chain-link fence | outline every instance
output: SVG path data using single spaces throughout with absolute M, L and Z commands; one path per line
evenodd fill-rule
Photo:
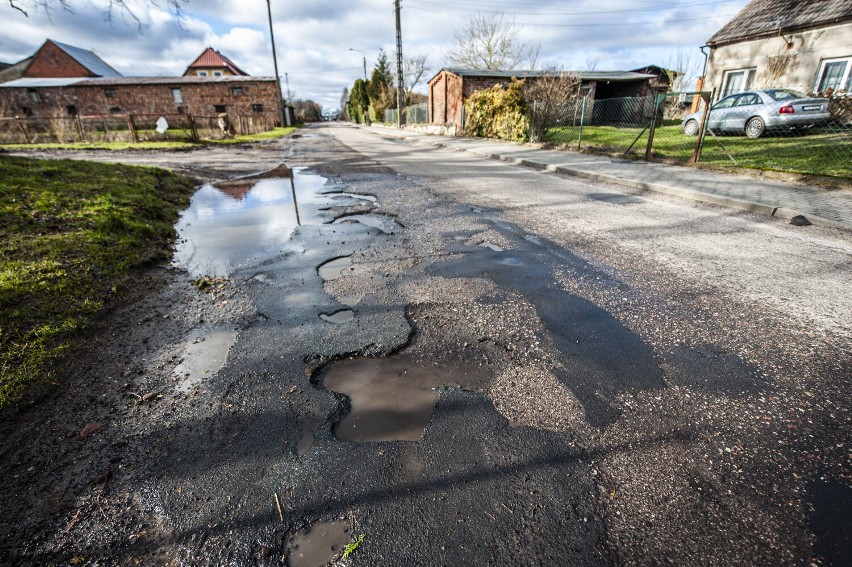
M 423 124 L 428 122 L 428 105 L 424 103 L 413 105 L 405 106 L 405 124 Z M 393 124 L 397 124 L 397 109 L 385 109 L 384 119 L 385 123 Z
M 797 89 L 778 89 L 756 90 L 732 94 L 707 106 L 713 97 L 711 93 L 669 93 L 640 97 L 593 100 L 588 97 L 579 100 L 569 113 L 573 118 L 549 128 L 544 140 L 576 150 L 686 164 L 700 163 L 720 166 L 785 171 L 805 174 L 852 178 L 852 96 L 829 93 L 825 96 L 807 96 Z
M 274 119 L 265 115 L 249 116 L 222 114 L 211 116 L 195 115 L 188 113 L 139 115 L 123 114 L 34 117 L 30 116 L 0 117 L 0 144 L 27 144 L 93 142 L 193 141 L 225 139 L 237 135 L 255 134 L 273 129 L 275 125 Z M 158 132 L 157 122 L 162 118 L 166 120 L 167 130 Z

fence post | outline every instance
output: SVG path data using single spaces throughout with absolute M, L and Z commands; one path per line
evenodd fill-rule
M 75 123 L 80 137 L 80 141 L 86 141 L 85 133 L 83 128 L 82 121 L 79 114 L 78 113 L 75 117 Z
M 656 124 L 660 108 L 666 99 L 665 94 L 657 94 L 655 98 L 653 114 L 646 146 L 645 157 L 645 161 L 650 161 L 655 132 L 656 128 Z
M 190 127 L 191 140 L 195 142 L 199 141 L 198 131 L 197 130 L 195 121 L 193 116 L 191 112 L 187 112 L 186 116 Z
M 580 127 L 579 133 L 577 150 L 579 151 L 581 147 L 582 138 L 584 122 L 585 122 L 585 117 L 586 103 L 588 95 L 583 97 L 581 108 Z
M 131 134 L 132 141 L 137 144 L 139 141 L 136 131 L 135 123 L 133 118 L 131 114 L 126 114 L 127 120 L 128 128 Z
M 708 97 L 705 92 L 701 95 L 705 102 L 705 106 L 701 121 L 696 143 L 696 146 L 692 157 L 687 164 L 691 165 L 697 164 L 700 159 L 703 147 L 703 144 L 706 133 L 706 127 L 709 120 L 709 114 L 711 103 L 715 94 L 715 89 L 713 89 Z
M 24 137 L 26 144 L 31 144 L 28 134 L 26 130 L 22 124 L 20 118 L 16 115 L 15 120 L 16 124 L 20 130 Z

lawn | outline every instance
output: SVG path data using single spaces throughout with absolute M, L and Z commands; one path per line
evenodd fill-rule
M 188 133 L 169 132 L 170 139 L 161 141 L 142 141 L 138 142 L 126 141 L 80 142 L 56 143 L 22 144 L 0 144 L 0 148 L 11 151 L 26 150 L 41 150 L 60 149 L 83 150 L 95 149 L 100 150 L 124 150 L 133 149 L 156 150 L 188 149 L 208 145 L 228 145 L 266 141 L 287 136 L 293 133 L 298 127 L 294 126 L 284 128 L 278 127 L 262 133 L 238 136 L 228 139 L 204 140 L 196 142 L 191 141 Z
M 191 179 L 158 169 L 66 160 L 35 160 L 0 155 L 0 312 L 0 407 L 17 402 L 30 393 L 37 393 L 54 381 L 55 373 L 69 349 L 74 336 L 130 284 L 133 271 L 151 262 L 168 258 L 176 234 L 173 227 L 180 211 L 187 206 L 195 185 Z
M 804 136 L 790 137 L 779 135 L 770 135 L 757 139 L 749 139 L 743 136 L 706 136 L 700 162 L 706 164 L 839 177 L 848 179 L 852 177 L 852 131 L 839 129 L 831 133 L 808 133 Z M 640 133 L 642 128 L 620 128 L 612 126 L 587 126 L 582 129 L 581 151 L 615 153 L 623 153 Z M 655 159 L 686 162 L 692 155 L 698 138 L 684 135 L 680 129 L 680 125 L 670 123 L 656 129 L 653 148 Z M 580 127 L 557 127 L 548 132 L 547 141 L 565 145 L 566 149 L 577 149 Z M 647 139 L 646 131 L 632 148 L 631 155 L 644 156 Z

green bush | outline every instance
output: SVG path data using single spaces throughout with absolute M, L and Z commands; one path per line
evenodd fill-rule
M 466 118 L 465 123 L 465 131 L 468 135 L 522 142 L 527 141 L 530 123 L 526 113 L 526 106 L 523 89 L 524 81 L 512 78 L 508 86 L 496 85 L 490 89 L 478 91 L 472 94 L 465 103 Z

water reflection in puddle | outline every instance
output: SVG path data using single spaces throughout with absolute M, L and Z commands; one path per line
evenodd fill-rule
M 351 266 L 352 260 L 350 256 L 333 259 L 320 265 L 317 270 L 320 277 L 325 281 L 333 280 L 342 276 L 342 270 L 350 266 Z
M 364 214 L 352 214 L 335 220 L 334 224 L 357 222 L 370 227 L 375 228 L 387 234 L 395 234 L 401 227 L 395 219 L 384 215 Z
M 220 187 L 205 185 L 196 192 L 189 207 L 182 215 L 176 226 L 179 236 L 174 258 L 176 262 L 194 275 L 227 276 L 235 269 L 250 262 L 278 252 L 288 240 L 296 227 L 303 224 L 320 224 L 319 209 L 328 203 L 329 197 L 320 193 L 328 185 L 324 177 L 306 172 L 303 168 L 292 169 L 291 177 L 237 180 L 223 183 Z M 290 171 L 281 167 L 277 172 L 286 175 Z
M 355 318 L 355 311 L 348 309 L 343 309 L 330 314 L 320 314 L 319 317 L 325 321 L 332 323 L 341 324 L 351 321 Z
M 234 344 L 237 336 L 237 331 L 231 328 L 222 328 L 211 327 L 196 330 L 192 333 L 184 349 L 183 360 L 174 368 L 173 372 L 179 379 L 176 388 L 179 392 L 188 392 L 221 369 L 225 364 L 230 347 Z
M 501 252 L 505 250 L 501 247 L 488 241 L 484 241 L 478 246 L 486 248 L 496 252 Z
M 383 441 L 416 441 L 420 439 L 431 418 L 438 395 L 437 388 L 445 386 L 480 387 L 488 377 L 483 369 L 474 365 L 439 366 L 417 361 L 409 354 L 403 353 L 393 357 L 380 359 L 364 358 L 336 362 L 324 371 L 320 379 L 322 388 L 348 395 L 351 400 L 351 412 L 337 424 L 334 433 L 338 439 L 356 442 Z
M 292 567 L 323 567 L 339 553 L 351 539 L 351 532 L 348 522 L 340 520 L 328 522 L 319 522 L 315 524 L 305 533 L 296 534 L 290 541 L 288 563 Z

